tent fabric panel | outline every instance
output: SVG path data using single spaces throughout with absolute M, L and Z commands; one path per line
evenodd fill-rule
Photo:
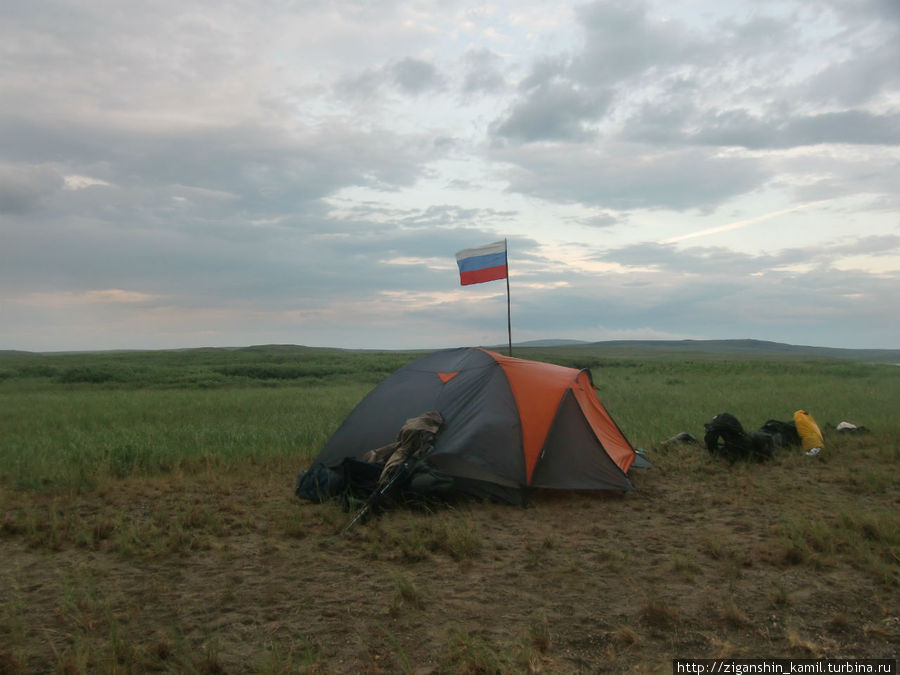
M 510 488 L 518 489 L 522 486 L 521 482 L 509 479 L 491 472 L 489 468 L 470 461 L 460 456 L 445 453 L 439 454 L 431 453 L 428 457 L 428 462 L 440 471 L 456 478 L 466 478 L 495 484 Z
M 560 404 L 558 414 L 551 429 L 532 478 L 531 487 L 542 488 L 584 490 L 617 490 L 628 491 L 634 489 L 625 473 L 609 456 L 595 434 L 573 392 L 569 390 Z
M 503 369 L 515 400 L 522 426 L 522 451 L 524 455 L 526 466 L 525 484 L 530 484 L 532 475 L 563 395 L 578 374 L 577 370 L 547 363 L 519 359 L 488 352 L 500 365 Z
M 593 386 L 587 373 L 582 371 L 579 375 L 577 383 L 572 389 L 575 397 L 588 423 L 608 455 L 612 460 L 623 472 L 627 473 L 635 458 L 635 453 L 633 448 L 602 404 L 594 392 Z
M 488 365 L 463 370 L 445 385 L 434 406 L 444 417 L 445 425 L 438 437 L 431 455 L 434 459 L 450 455 L 469 466 L 468 478 L 490 480 L 495 477 L 521 485 L 525 484 L 526 468 L 522 453 L 522 430 L 514 398 L 504 373 L 497 363 L 491 360 Z
M 444 385 L 437 376 L 423 377 L 421 373 L 402 369 L 397 371 L 374 389 L 355 407 L 328 441 L 316 460 L 328 466 L 336 465 L 348 457 L 359 458 L 368 451 L 394 442 L 400 429 L 406 420 L 421 414 L 433 408 Z
M 369 450 L 392 443 L 405 420 L 433 409 L 441 413 L 445 421 L 429 457 L 456 456 L 455 465 L 465 464 L 468 478 L 525 485 L 526 466 L 522 456 L 522 433 L 515 402 L 503 371 L 494 359 L 480 349 L 453 349 L 429 354 L 405 365 L 378 385 L 358 404 L 328 441 L 316 460 L 328 466 L 339 464 L 346 457 L 360 458 Z M 438 373 L 458 373 L 445 382 Z
M 406 364 L 399 370 L 411 370 L 434 373 L 441 372 L 453 372 L 473 367 L 485 366 L 491 363 L 491 358 L 480 350 L 468 348 L 455 348 L 453 349 L 441 350 L 424 355 Z
M 406 420 L 434 408 L 444 386 L 436 372 L 450 372 L 459 370 L 466 364 L 483 367 L 493 365 L 492 359 L 477 350 L 459 348 L 434 352 L 418 358 L 401 367 L 370 391 L 345 419 L 328 441 L 316 460 L 330 466 L 338 464 L 346 457 L 360 458 L 368 451 L 395 441 L 398 431 Z
M 453 489 L 456 493 L 482 500 L 486 500 L 496 503 L 503 503 L 521 506 L 525 506 L 525 492 L 521 486 L 509 486 L 492 482 L 466 478 L 458 476 L 453 476 Z

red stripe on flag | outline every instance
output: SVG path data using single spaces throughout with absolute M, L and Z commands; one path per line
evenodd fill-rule
M 466 272 L 461 272 L 460 277 L 461 285 L 468 285 L 496 280 L 503 279 L 508 277 L 508 269 L 507 265 L 498 266 Z

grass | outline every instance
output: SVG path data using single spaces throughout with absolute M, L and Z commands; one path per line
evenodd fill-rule
M 379 380 L 416 355 L 412 353 L 362 353 L 273 346 L 266 348 L 89 354 L 19 355 L 0 360 L 0 426 L 3 430 L 0 478 L 17 488 L 94 489 L 107 480 L 193 469 L 199 465 L 232 466 L 287 457 L 312 457 L 353 406 Z M 734 413 L 749 430 L 771 418 L 790 420 L 795 409 L 808 409 L 823 427 L 847 420 L 889 433 L 897 429 L 895 411 L 900 395 L 900 373 L 895 366 L 824 360 L 741 361 L 600 359 L 580 351 L 574 356 L 563 348 L 554 360 L 565 365 L 594 364 L 594 378 L 602 401 L 635 446 L 651 447 L 683 430 L 702 438 L 703 424 L 722 411 Z M 854 479 L 887 489 L 885 474 L 869 469 Z M 523 355 L 550 358 L 545 350 Z
M 227 469 L 250 462 L 263 462 L 279 458 L 313 455 L 369 386 L 350 382 L 328 388 L 232 389 L 190 391 L 178 390 L 112 389 L 60 391 L 61 384 L 44 391 L 21 394 L 0 393 L 0 424 L 5 429 L 0 475 L 15 488 L 29 489 L 81 490 L 98 488 L 105 482 L 133 476 L 147 476 L 208 467 Z
M 633 444 L 646 448 L 655 468 L 635 473 L 636 492 L 625 496 L 543 495 L 527 510 L 482 503 L 426 511 L 395 511 L 336 536 L 350 516 L 335 504 L 307 505 L 291 497 L 293 481 L 352 407 L 377 381 L 416 354 L 358 353 L 273 346 L 240 350 L 0 356 L 0 584 L 0 672 L 362 672 L 500 673 L 537 672 L 667 672 L 674 656 L 884 656 L 900 646 L 896 600 L 900 577 L 900 463 L 900 371 L 896 366 L 800 358 L 765 360 L 603 354 L 580 350 L 536 350 L 524 355 L 592 369 L 601 399 Z M 727 410 L 751 430 L 771 418 L 788 420 L 799 407 L 811 412 L 825 432 L 826 451 L 815 459 L 784 449 L 765 465 L 713 462 L 701 446 L 664 442 L 682 430 L 702 438 L 704 422 Z M 871 428 L 866 436 L 838 436 L 833 427 L 843 419 Z

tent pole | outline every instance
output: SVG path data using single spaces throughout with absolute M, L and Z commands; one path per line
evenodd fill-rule
M 507 249 L 507 273 L 506 277 L 507 297 L 508 334 L 508 355 L 512 356 L 511 324 L 510 295 L 508 260 L 508 245 L 506 237 L 504 241 L 505 248 Z

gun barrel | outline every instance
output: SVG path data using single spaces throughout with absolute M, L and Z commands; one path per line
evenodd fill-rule
M 401 465 L 386 484 L 380 488 L 376 489 L 369 497 L 361 509 L 341 531 L 342 534 L 347 531 L 369 511 L 375 506 L 378 501 L 388 493 L 396 482 L 403 476 L 407 474 L 408 468 L 408 462 Z

